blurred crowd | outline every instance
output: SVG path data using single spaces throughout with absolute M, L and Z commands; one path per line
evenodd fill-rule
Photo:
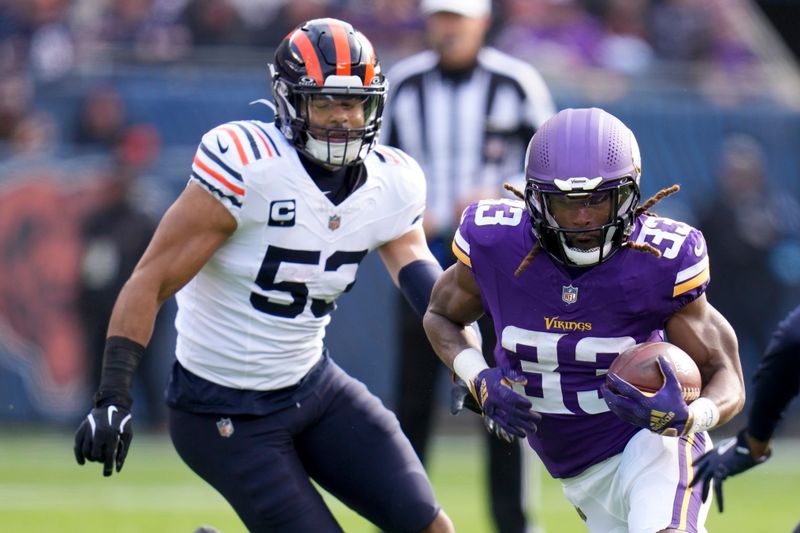
M 167 62 L 185 59 L 204 47 L 229 46 L 271 47 L 302 20 L 326 16 L 342 17 L 362 29 L 389 61 L 421 48 L 422 22 L 415 0 L 3 0 L 0 4 L 0 64 L 5 72 L 17 68 L 29 68 L 37 79 L 52 80 L 64 75 L 81 63 L 115 46 L 143 62 Z M 747 3 L 743 0 L 495 0 L 492 39 L 499 48 L 532 61 L 556 64 L 563 68 L 596 67 L 641 74 L 658 61 L 711 62 L 732 67 L 754 61 L 757 54 L 752 38 L 743 28 Z
M 78 132 L 58 131 L 62 126 L 33 106 L 34 90 L 81 72 L 127 64 L 168 64 L 217 61 L 222 67 L 249 62 L 262 65 L 273 45 L 301 21 L 328 15 L 348 20 L 367 34 L 379 52 L 385 66 L 424 47 L 423 24 L 415 0 L 0 0 L 0 142 L 17 154 L 42 150 L 55 138 L 83 146 L 95 144 L 106 148 L 119 137 L 124 119 L 114 93 L 101 87 L 88 96 Z M 695 84 L 719 89 L 709 92 L 713 100 L 723 100 L 725 91 L 747 91 L 748 84 L 763 83 L 764 76 L 752 75 L 765 55 L 749 26 L 748 0 L 495 0 L 489 42 L 498 48 L 532 63 L 548 77 L 578 79 L 584 72 L 605 73 L 604 83 L 590 90 L 609 93 L 604 99 L 620 98 L 632 83 L 616 75 L 633 76 L 642 84 L 667 70 L 669 77 L 689 77 Z

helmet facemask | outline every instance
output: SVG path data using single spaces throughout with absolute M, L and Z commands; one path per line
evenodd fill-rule
M 630 235 L 633 229 L 634 214 L 639 200 L 639 191 L 632 177 L 623 177 L 618 180 L 601 184 L 595 190 L 591 188 L 576 190 L 566 186 L 564 191 L 550 184 L 540 184 L 529 180 L 525 192 L 525 201 L 532 220 L 534 233 L 544 248 L 554 259 L 567 266 L 586 267 L 602 263 L 613 255 Z M 565 216 L 569 210 L 585 209 L 592 213 L 589 217 L 599 223 L 578 228 L 565 226 Z M 593 181 L 582 178 L 575 178 L 585 183 Z M 556 184 L 567 182 L 571 180 L 556 180 Z
M 304 123 L 305 144 L 303 149 L 306 154 L 318 161 L 331 166 L 346 166 L 364 159 L 374 144 L 380 128 L 384 99 L 381 93 L 370 93 L 360 90 L 341 93 L 327 91 L 313 92 L 295 91 L 298 107 Z M 340 107 L 351 116 L 360 117 L 363 126 L 358 127 L 314 126 L 312 116 L 331 112 L 330 108 Z

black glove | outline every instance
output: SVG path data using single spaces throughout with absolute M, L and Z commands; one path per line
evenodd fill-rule
M 465 382 L 461 379 L 456 377 L 451 389 L 451 404 L 450 408 L 451 414 L 456 415 L 465 408 L 470 411 L 482 416 L 482 420 L 485 428 L 489 433 L 500 439 L 510 443 L 516 441 L 516 436 L 509 433 L 504 429 L 492 418 L 484 414 Z
M 103 476 L 111 476 L 115 463 L 117 473 L 121 470 L 124 463 L 133 434 L 132 430 L 131 415 L 128 409 L 114 405 L 109 405 L 94 408 L 81 423 L 75 435 L 74 453 L 78 464 L 83 465 L 86 460 L 104 463 Z
M 723 512 L 723 500 L 722 483 L 727 477 L 738 474 L 766 461 L 771 455 L 771 450 L 757 460 L 752 457 L 746 436 L 746 429 L 742 429 L 735 438 L 727 439 L 718 443 L 714 449 L 708 452 L 695 463 L 697 473 L 689 486 L 693 486 L 698 483 L 703 482 L 702 500 L 706 501 L 709 493 L 710 483 L 713 479 L 719 512 Z
M 456 377 L 451 389 L 451 414 L 456 415 L 465 408 L 479 415 L 483 415 L 483 412 L 472 394 L 471 394 L 467 385 L 461 378 Z

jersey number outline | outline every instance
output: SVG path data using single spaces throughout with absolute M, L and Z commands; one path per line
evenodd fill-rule
M 296 250 L 269 245 L 266 251 L 255 282 L 258 287 L 265 291 L 280 291 L 289 292 L 293 301 L 287 304 L 271 301 L 267 296 L 251 291 L 250 301 L 254 308 L 267 314 L 288 318 L 295 318 L 304 311 L 308 298 L 309 290 L 306 283 L 290 281 L 276 282 L 277 273 L 281 263 L 291 263 L 313 265 L 320 265 L 321 251 Z M 325 262 L 324 272 L 336 271 L 342 266 L 348 264 L 359 265 L 369 250 L 358 251 L 337 251 L 330 255 Z M 321 299 L 311 298 L 311 312 L 315 317 L 320 318 L 335 310 L 335 301 L 328 302 Z M 355 279 L 343 289 L 343 293 L 351 290 L 355 283 Z
M 515 391 L 526 396 L 532 402 L 534 411 L 552 414 L 595 414 L 610 411 L 599 392 L 599 386 L 591 389 L 565 391 L 562 385 L 561 373 L 556 370 L 562 364 L 570 362 L 597 364 L 598 354 L 618 354 L 636 344 L 636 340 L 631 336 L 617 337 L 582 337 L 573 348 L 564 346 L 559 347 L 559 341 L 568 334 L 528 330 L 514 326 L 507 326 L 502 330 L 501 339 L 503 348 L 518 355 L 523 373 L 528 379 L 528 386 L 514 385 Z M 535 358 L 520 354 L 520 346 L 530 349 L 535 349 Z M 605 375 L 607 369 L 596 369 L 596 376 Z M 564 360 L 571 355 L 572 361 Z M 559 361 L 559 353 L 563 359 Z
M 516 226 L 521 222 L 524 208 L 508 200 L 503 199 L 499 200 L 482 200 L 478 202 L 474 216 L 475 226 L 501 225 L 506 226 Z

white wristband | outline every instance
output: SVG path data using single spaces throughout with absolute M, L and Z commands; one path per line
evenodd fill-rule
M 479 347 L 480 346 L 482 346 L 483 342 L 482 335 L 479 327 L 478 322 L 473 322 L 466 327 L 469 328 L 474 332 L 477 337 Z
M 453 361 L 453 369 L 456 374 L 469 385 L 482 370 L 489 368 L 488 364 L 480 351 L 471 347 L 465 349 L 456 355 Z
M 694 433 L 708 430 L 716 426 L 719 421 L 720 415 L 719 409 L 713 401 L 705 397 L 701 397 L 689 404 L 689 411 L 692 416 L 692 424 L 687 433 Z

